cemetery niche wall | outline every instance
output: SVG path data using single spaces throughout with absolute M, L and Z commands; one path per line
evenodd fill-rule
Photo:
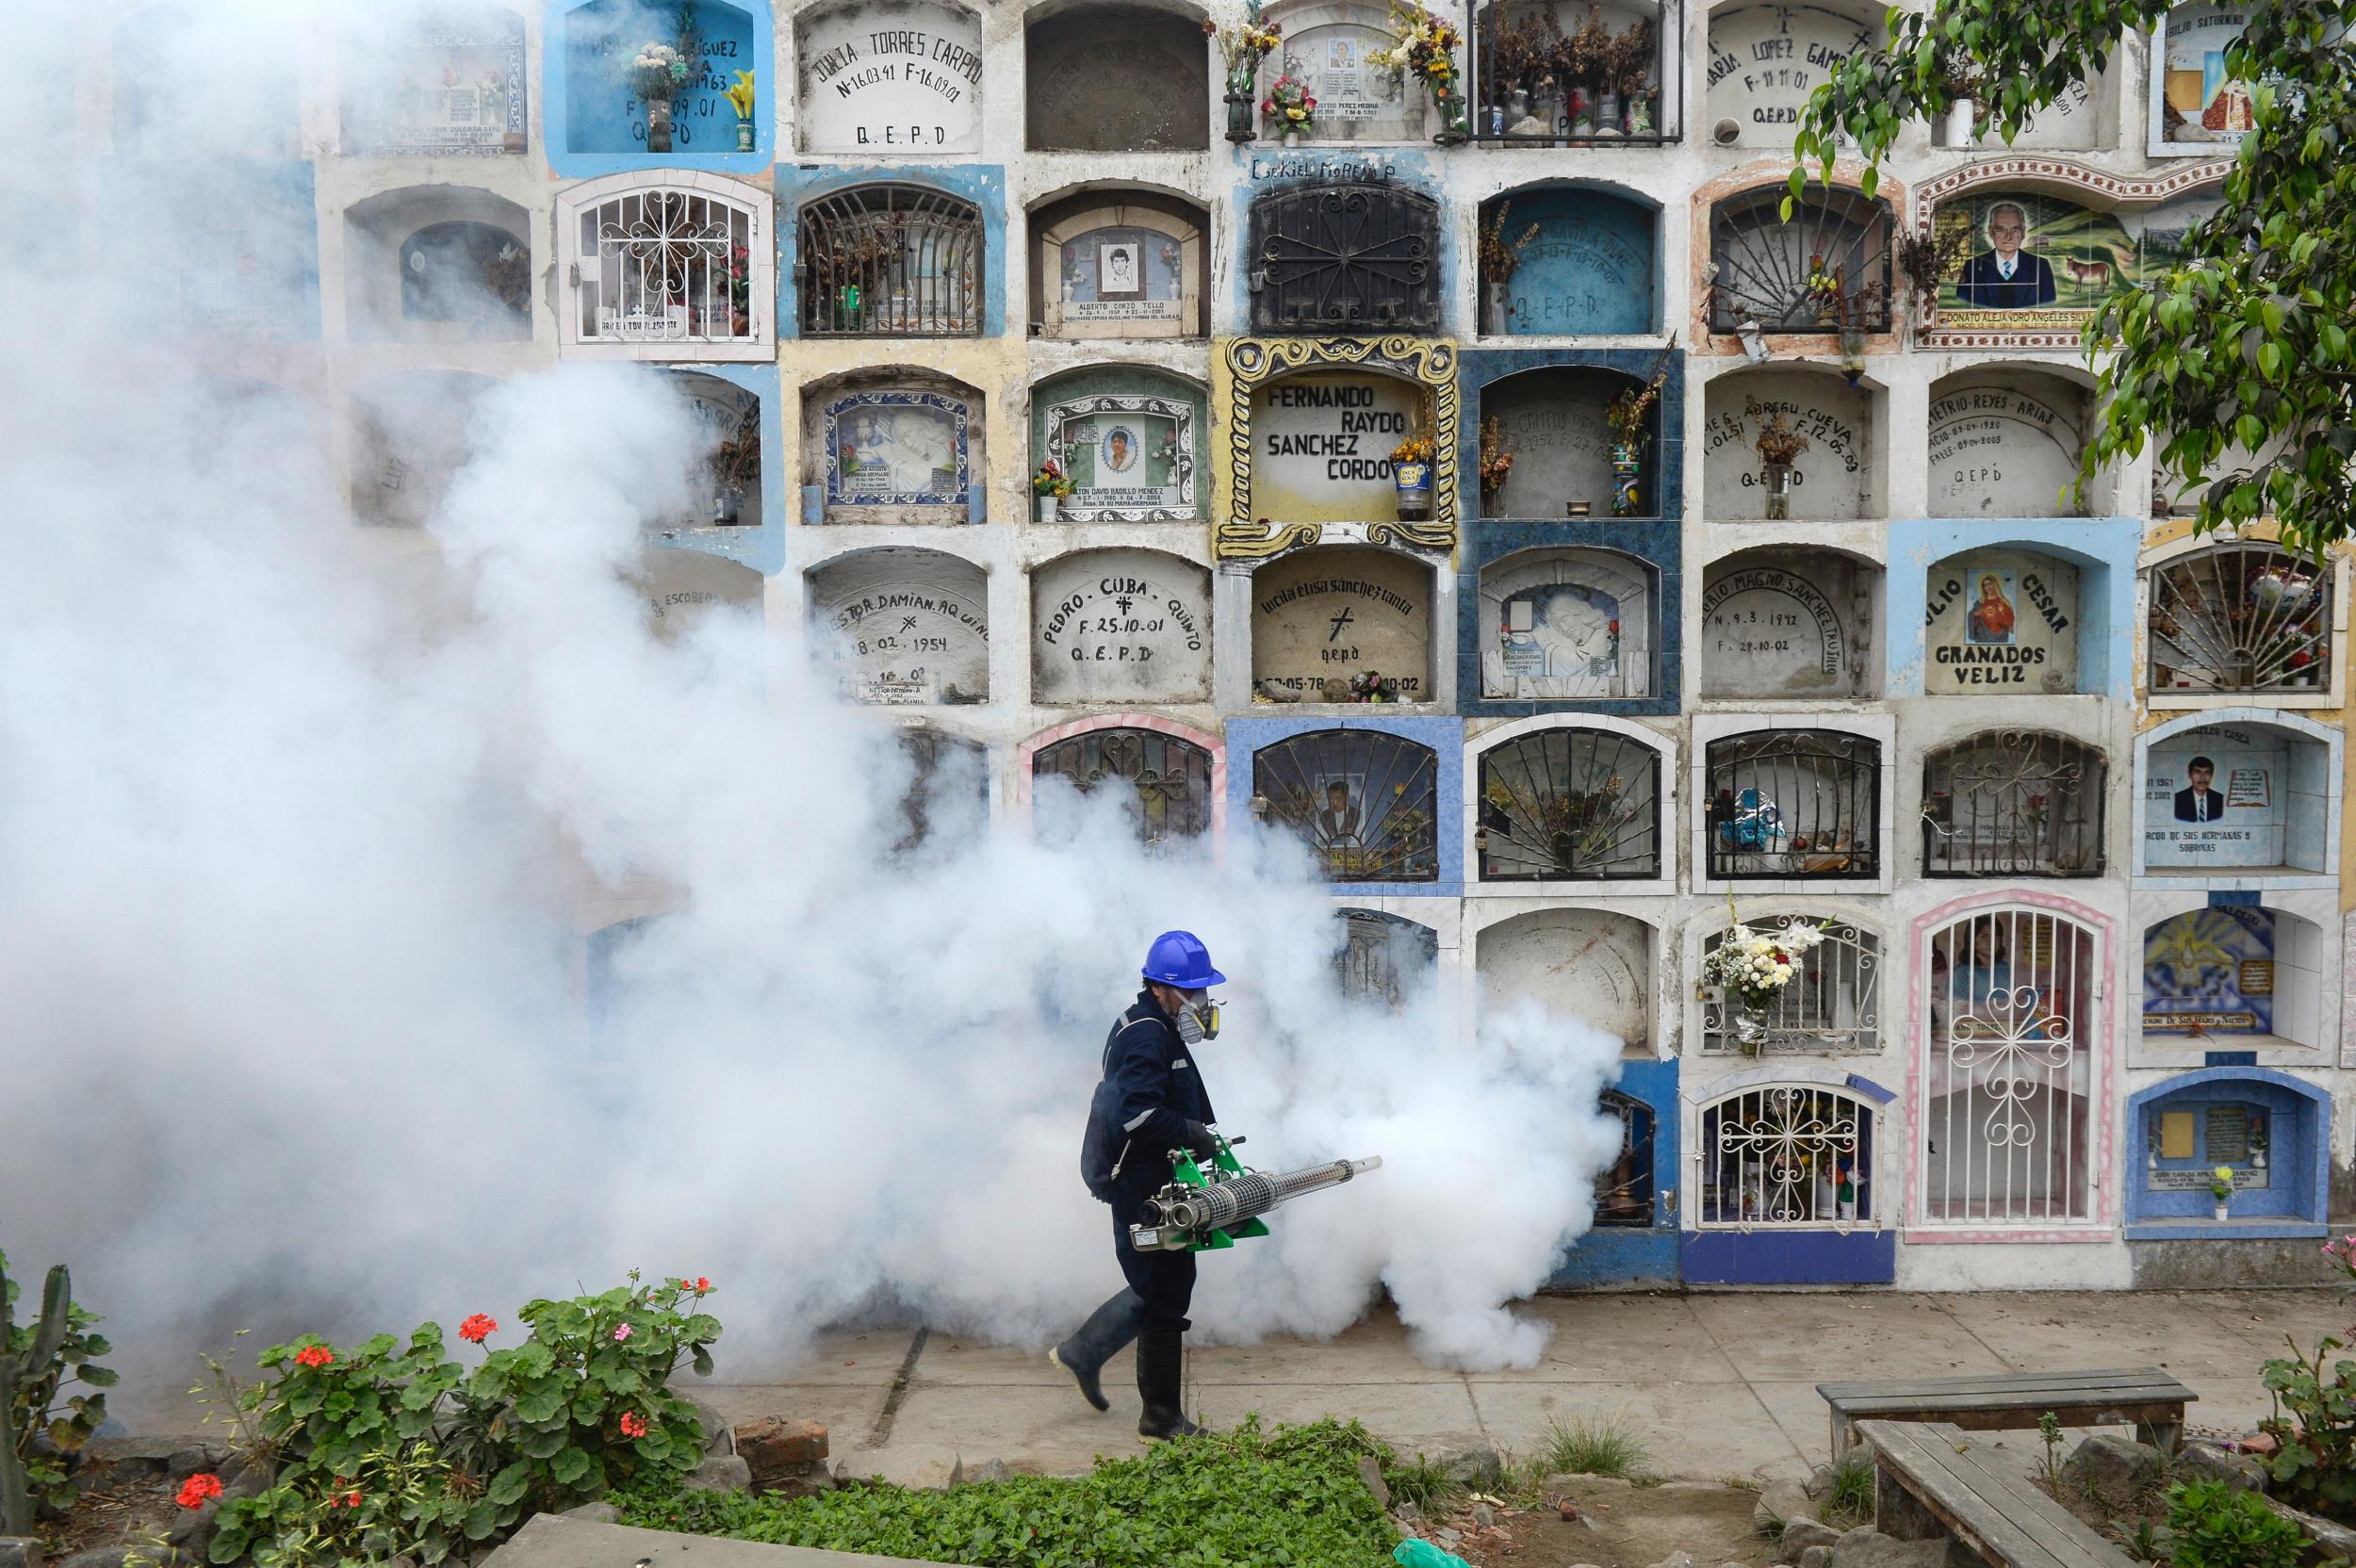
M 758 103 L 769 102 L 769 42 L 765 22 L 757 28 L 752 12 L 721 0 L 681 0 L 680 5 L 648 8 L 633 0 L 590 0 L 562 13 L 562 38 L 548 40 L 548 53 L 560 58 L 564 80 L 561 125 L 549 129 L 565 154 L 650 157 L 672 163 L 734 155 L 739 152 L 738 115 L 725 95 L 740 70 L 756 75 Z M 686 57 L 692 74 L 666 106 L 641 98 L 632 83 L 630 64 L 646 44 L 667 44 Z M 666 122 L 671 151 L 650 148 L 650 119 Z
M 1754 4 L 1716 8 L 1709 17 L 1704 123 L 1710 140 L 1717 145 L 1781 149 L 1792 145 L 1802 109 L 1816 87 L 1849 55 L 1879 47 L 1878 27 L 1833 8 L 1799 5 Z
M 923 722 L 904 722 L 899 731 L 900 749 L 909 776 L 900 800 L 896 821 L 887 820 L 899 830 L 890 849 L 894 858 L 908 858 L 930 849 L 952 853 L 972 842 L 988 828 L 990 790 L 987 748 L 976 741 L 947 733 Z
M 1439 756 L 1433 747 L 1406 735 L 1368 727 L 1302 730 L 1252 751 L 1250 808 L 1256 819 L 1295 834 L 1319 861 L 1330 882 L 1344 885 L 1423 884 L 1440 882 L 1446 859 L 1438 829 L 1441 809 Z
M 796 122 L 799 146 L 804 153 L 856 156 L 979 152 L 983 86 L 982 35 L 979 15 L 957 5 L 921 0 L 863 0 L 805 14 L 795 24 L 799 73 Z
M 1873 1054 L 1881 1051 L 1879 982 L 1882 967 L 1882 940 L 1875 930 L 1820 908 L 1801 912 L 1745 916 L 1748 928 L 1772 935 L 1802 923 L 1822 934 L 1796 980 L 1778 990 L 1768 1006 L 1745 1022 L 1740 998 L 1726 996 L 1725 988 L 1696 984 L 1699 1045 L 1704 1055 Z M 1695 972 L 1729 936 L 1722 916 L 1711 915 L 1714 927 L 1691 945 Z
M 1111 800 L 1139 842 L 1153 852 L 1170 853 L 1203 842 L 1219 823 L 1219 760 L 1210 748 L 1163 722 L 1151 727 L 1126 724 L 1066 727 L 1024 744 L 1023 763 L 1028 769 L 1034 829 L 1045 842 L 1072 841 L 1102 798 Z M 1083 809 L 1072 797 L 1075 794 L 1090 804 Z
M 1503 484 L 1481 495 L 1484 518 L 1562 521 L 1566 514 L 1608 518 L 1614 516 L 1615 475 L 1612 460 L 1612 436 L 1606 413 L 1614 398 L 1641 387 L 1635 377 L 1595 366 L 1562 365 L 1522 370 L 1487 383 L 1477 393 L 1480 426 L 1496 432 L 1498 447 L 1514 460 Z M 1635 516 L 1659 516 L 1662 496 L 1658 461 L 1645 461 L 1639 472 Z M 1654 401 L 1644 455 L 1649 460 L 1659 450 L 1663 398 Z M 1568 508 L 1581 502 L 1587 511 L 1572 514 Z
M 1620 1040 L 1623 1057 L 1653 1058 L 1652 1021 L 1656 1011 L 1652 927 L 1637 918 L 1602 909 L 1563 907 L 1522 912 L 1483 927 L 1476 934 L 1476 967 L 1483 1009 L 1502 1007 L 1526 998 Z
M 832 189 L 808 198 L 800 209 L 794 276 L 801 331 L 810 336 L 979 336 L 987 318 L 986 228 L 976 204 L 951 192 L 918 184 L 879 183 Z
M 1609 550 L 1544 547 L 1517 552 L 1482 567 L 1480 577 L 1481 693 L 1483 698 L 1556 700 L 1633 698 L 1648 696 L 1655 690 L 1659 575 L 1646 562 Z
M 1209 43 L 1193 16 L 1131 5 L 1085 3 L 1036 17 L 1025 29 L 1026 144 L 1033 151 L 1118 152 L 1134 151 L 1202 152 L 1209 145 Z
M 1703 696 L 1741 698 L 1852 697 L 1876 695 L 1879 683 L 1873 634 L 1882 573 L 1877 566 L 1831 550 L 1766 549 L 1743 551 L 1714 564 L 1706 571 L 1699 635 Z
M 345 335 L 353 341 L 460 342 L 521 341 L 531 338 L 533 273 L 529 216 L 523 206 L 479 188 L 441 186 L 403 188 L 358 201 L 345 210 Z
M 2306 1050 L 2326 1046 L 2320 1007 L 2324 939 L 2320 926 L 2287 910 L 2249 903 L 2220 903 L 2213 899 L 2209 905 L 2159 921 L 2143 932 L 2141 1031 L 2146 1046 L 2206 1052 L 2232 1048 Z
M 1426 122 L 1426 95 L 1410 80 L 1369 63 L 1369 57 L 1393 45 L 1386 8 L 1361 4 L 1270 5 L 1264 14 L 1283 29 L 1284 48 L 1262 64 L 1255 101 L 1265 100 L 1269 87 L 1280 74 L 1291 74 L 1318 104 L 1306 139 L 1320 142 L 1422 141 L 1430 134 Z
M 1211 696 L 1210 582 L 1208 571 L 1171 554 L 1139 549 L 1104 549 L 1063 555 L 1032 572 L 1033 700 L 1039 703 L 1200 702 Z
M 2129 1098 L 2126 1119 L 2128 1238 L 2158 1240 L 2217 1232 L 2210 1177 L 2218 1166 L 2231 1168 L 2234 1183 L 2226 1222 L 2246 1230 L 2256 1221 L 2269 1237 L 2327 1233 L 2331 1100 L 2327 1090 L 2283 1072 L 2259 1068 L 2219 1067 L 2173 1076 Z
M 763 603 L 764 579 L 754 569 L 698 549 L 655 547 L 642 550 L 630 580 L 646 598 L 650 625 L 659 640 L 671 643 L 690 634 L 699 624 L 712 615 L 731 613 L 759 616 Z
M 1247 270 L 1254 333 L 1433 333 L 1439 329 L 1440 204 L 1430 196 L 1394 185 L 1342 181 L 1279 188 L 1254 197 L 1250 208 Z
M 2012 368 L 1986 367 L 1960 372 L 1934 384 L 1929 412 L 1929 515 L 1940 517 L 2043 517 L 2086 515 L 2089 508 L 2072 496 L 2093 412 L 2091 390 L 2065 377 Z M 2106 486 L 2097 486 L 2093 499 L 2107 503 Z
M 2214 167 L 2186 168 L 2146 181 L 2091 173 L 2067 161 L 2029 156 L 1986 159 L 1927 183 L 1917 194 L 1923 236 L 1959 248 L 1958 259 L 1938 287 L 1936 325 L 1918 341 L 1935 347 L 2078 347 L 2080 328 L 2116 282 L 2143 283 L 2176 264 L 2187 232 L 2217 208 Z M 2100 209 L 2083 203 L 2081 195 L 2105 203 Z
M 774 259 L 769 234 L 770 195 L 756 186 L 712 174 L 676 171 L 657 181 L 623 173 L 564 188 L 556 200 L 560 340 L 565 351 L 585 356 L 652 360 L 764 358 L 773 343 Z
M 319 237 L 313 165 L 304 161 L 254 161 L 248 153 L 205 163 L 197 178 L 184 162 L 111 161 L 99 166 L 100 199 L 113 224 L 109 261 L 127 270 L 126 297 L 137 298 L 151 326 L 240 347 L 318 341 L 320 333 Z
M 973 521 L 986 470 L 981 395 L 951 379 L 911 368 L 859 372 L 805 387 L 803 412 L 806 471 L 817 479 L 805 501 L 805 521 L 912 525 L 958 524 Z
M 1037 384 L 1031 396 L 1033 451 L 1059 466 L 1076 487 L 1058 506 L 1057 520 L 1076 523 L 1192 520 L 1204 516 L 1208 487 L 1200 481 L 1207 408 L 1202 388 L 1176 376 L 1141 368 L 1105 367 L 1070 372 Z
M 1836 372 L 1780 366 L 1712 377 L 1707 385 L 1704 465 L 1706 515 L 1714 521 L 1753 519 L 1845 521 L 1886 514 L 1883 475 L 1876 446 L 1878 394 L 1871 388 L 1850 385 Z M 1786 451 L 1792 455 L 1780 465 L 1769 459 Z
M 1255 704 L 1286 703 L 1432 702 L 1431 653 L 1432 573 L 1429 567 L 1402 554 L 1370 548 L 1324 547 L 1290 553 L 1260 567 L 1252 576 L 1252 671 Z
M 2254 105 L 2250 84 L 2228 77 L 2224 57 L 2244 31 L 2248 13 L 2240 8 L 2195 1 L 2174 7 L 2155 31 L 2151 45 L 2150 151 L 2153 155 L 2231 154 L 2254 124 Z
M 1474 819 L 1475 876 L 1482 882 L 1647 881 L 1662 876 L 1662 748 L 1653 741 L 1624 731 L 1567 726 L 1524 731 L 1485 748 L 1478 755 Z
M 1795 200 L 1792 221 L 1784 221 L 1780 206 L 1791 191 L 1781 180 L 1720 198 L 1709 207 L 1709 253 L 1704 268 L 1707 327 L 1711 334 L 1877 334 L 1890 331 L 1892 217 L 1889 204 L 1849 188 L 1814 184 Z M 1819 276 L 1837 276 L 1841 287 L 1830 298 L 1812 282 Z
M 1696 1283 L 1804 1284 L 1888 1282 L 1894 1278 L 1895 1235 L 1879 1179 L 1879 1112 L 1895 1096 L 1860 1075 L 1791 1062 L 1733 1074 L 1729 1087 L 1700 1101 L 1694 1115 L 1694 1163 L 1680 1253 L 1682 1277 Z
M 1562 145 L 1660 144 L 1678 140 L 1682 131 L 1684 9 L 1673 0 L 1525 0 L 1510 4 L 1493 2 L 1475 9 L 1469 68 L 1476 99 L 1471 124 L 1476 139 Z
M 395 373 L 356 390 L 352 400 L 356 453 L 352 467 L 352 505 L 358 521 L 384 526 L 420 527 L 430 520 L 446 498 L 450 481 L 473 455 L 477 401 L 496 384 L 490 378 L 458 371 L 418 370 Z
M 831 663 L 844 700 L 885 706 L 980 703 L 989 697 L 987 576 L 979 565 L 941 552 L 907 547 L 878 547 L 837 557 L 809 573 L 812 626 L 819 658 Z
M 2140 870 L 2145 875 L 2190 874 L 2228 879 L 2289 876 L 2329 877 L 2334 873 L 2339 765 L 2328 732 L 2245 714 L 2225 721 L 2167 726 L 2142 740 Z
M 267 10 L 240 11 L 209 5 L 166 4 L 139 8 L 111 29 L 113 153 L 139 160 L 216 159 L 294 160 L 302 156 L 297 50 L 301 33 Z M 235 61 L 236 69 L 190 69 L 188 61 Z M 208 204 L 229 198 L 210 189 L 202 198 Z
M 2340 568 L 2336 562 L 2324 568 L 2264 541 L 2202 545 L 2170 554 L 2151 565 L 2147 578 L 2148 689 L 2153 707 L 2196 705 L 2203 699 L 2244 694 L 2290 706 L 2325 707 L 2339 683 L 2334 646 L 2346 612 L 2339 600 Z
M 1521 188 L 1481 204 L 1483 269 L 1495 269 L 1500 257 L 1513 258 L 1508 277 L 1484 270 L 1482 331 L 1509 335 L 1641 335 L 1658 331 L 1657 210 L 1643 203 L 1600 189 L 1556 186 Z
M 2056 694 L 2079 690 L 2080 575 L 2077 566 L 2049 556 L 2019 550 L 1992 549 L 1955 556 L 1933 565 L 1926 580 L 1924 693 L 1935 695 Z
M 1201 336 L 1205 333 L 1204 281 L 1207 219 L 1201 207 L 1149 191 L 1091 191 L 1040 207 L 1033 213 L 1032 320 L 1045 335 L 1067 338 L 1154 338 Z
M 529 123 L 525 25 L 521 15 L 499 6 L 456 5 L 427 13 L 356 14 L 346 23 L 343 48 L 342 152 L 348 156 L 457 156 L 521 154 L 527 149 Z
M 1456 351 L 1448 343 L 1401 337 L 1229 339 L 1213 362 L 1212 405 L 1224 431 L 1224 447 L 1213 467 L 1223 491 L 1215 496 L 1215 551 L 1227 559 L 1265 557 L 1321 538 L 1325 522 L 1360 522 L 1372 542 L 1452 550 L 1457 539 L 1459 407 Z M 1434 442 L 1429 514 L 1402 515 L 1389 455 L 1403 434 L 1425 433 Z
M 1706 743 L 1701 822 L 1707 879 L 1733 882 L 1755 880 L 1868 881 L 1882 876 L 1881 792 L 1882 743 L 1873 736 L 1835 728 L 1766 728 L 1724 736 Z
M 1925 754 L 1922 775 L 1922 874 L 1926 877 L 2081 877 L 2100 875 L 2104 866 L 2103 830 L 2106 763 L 2101 751 L 2068 736 L 2023 728 L 1980 730 Z

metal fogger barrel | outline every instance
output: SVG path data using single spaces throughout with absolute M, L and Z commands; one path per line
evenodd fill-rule
M 1229 1231 L 1303 1194 L 1348 1183 L 1357 1175 L 1382 1168 L 1380 1155 L 1355 1160 L 1344 1159 L 1287 1172 L 1272 1173 L 1247 1170 L 1201 1183 L 1172 1182 L 1145 1200 L 1145 1221 L 1131 1227 L 1132 1243 L 1139 1250 L 1186 1250 L 1212 1245 L 1212 1233 Z

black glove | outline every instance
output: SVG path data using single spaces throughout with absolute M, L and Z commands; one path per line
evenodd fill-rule
M 1214 1158 L 1218 1146 L 1216 1136 L 1210 1127 L 1198 1121 L 1189 1120 L 1185 1123 L 1186 1144 L 1195 1154 L 1199 1162 Z

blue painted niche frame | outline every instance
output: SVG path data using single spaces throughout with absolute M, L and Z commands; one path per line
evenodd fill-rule
M 2246 1066 L 2205 1068 L 2168 1078 L 2129 1097 L 2125 1119 L 2126 1239 L 2131 1240 L 2271 1240 L 2315 1238 L 2328 1234 L 2331 1097 L 2326 1088 L 2278 1070 Z M 2269 1187 L 2237 1192 L 2233 1201 L 2243 1217 L 2219 1222 L 2211 1217 L 2213 1200 L 2204 1184 L 2181 1191 L 2152 1191 L 2147 1185 L 2149 1152 L 2157 1114 L 2180 1102 L 2186 1110 L 2231 1102 L 2254 1103 L 2268 1111 Z M 2205 1168 L 2207 1150 L 2197 1150 L 2196 1168 Z
M 847 343 L 856 340 L 847 335 L 804 333 L 798 282 L 803 207 L 821 196 L 863 186 L 922 187 L 965 201 L 978 212 L 983 235 L 982 284 L 983 318 L 980 334 L 931 336 L 911 341 L 947 343 L 1005 336 L 1006 330 L 1006 226 L 1004 167 L 996 165 L 888 165 L 855 168 L 778 165 L 776 172 L 777 268 L 777 335 L 780 342 L 796 339 Z M 892 340 L 860 334 L 859 341 Z
M 1547 1283 L 1553 1288 L 1646 1283 L 1674 1284 L 1681 1279 L 1677 1199 L 1682 1120 L 1678 1092 L 1679 1059 L 1626 1061 L 1615 1088 L 1652 1115 L 1652 1222 L 1649 1226 L 1593 1226 L 1568 1246 L 1558 1260 Z
M 1415 742 L 1435 752 L 1434 824 L 1439 874 L 1433 881 L 1328 882 L 1332 893 L 1366 898 L 1457 897 L 1464 892 L 1464 833 L 1454 825 L 1462 822 L 1464 727 L 1458 719 L 1444 716 L 1387 717 L 1326 716 L 1276 719 L 1233 719 L 1226 724 L 1228 823 L 1249 822 L 1259 751 L 1303 734 L 1334 730 L 1378 731 Z
M 846 394 L 825 406 L 823 420 L 823 438 L 826 465 L 825 498 L 827 505 L 914 506 L 918 505 L 966 506 L 971 491 L 968 439 L 971 415 L 966 404 L 934 392 L 871 391 Z M 840 489 L 840 474 L 836 460 L 838 450 L 838 417 L 847 411 L 912 407 L 933 409 L 948 414 L 955 431 L 957 488 L 954 493 L 910 492 L 843 496 Z
M 1676 714 L 1680 710 L 1682 665 L 1681 524 L 1665 520 L 1621 520 L 1587 518 L 1556 523 L 1499 522 L 1468 524 L 1458 557 L 1457 609 L 1458 616 L 1457 710 L 1466 717 L 1516 717 L 1593 712 L 1630 716 Z M 1480 580 L 1484 570 L 1526 550 L 1586 547 L 1632 558 L 1653 568 L 1655 629 L 1652 694 L 1644 697 L 1489 698 L 1481 695 Z
M 761 522 L 759 527 L 695 528 L 651 541 L 661 547 L 692 550 L 731 560 L 767 576 L 775 576 L 785 567 L 787 514 L 783 474 L 785 465 L 774 457 L 784 450 L 778 368 L 772 362 L 731 364 L 696 361 L 665 367 L 673 374 L 704 377 L 730 384 L 757 398 L 761 445 Z
M 575 113 L 581 111 L 568 85 L 569 18 L 578 11 L 614 0 L 549 0 L 544 14 L 542 51 L 543 134 L 547 164 L 560 178 L 577 178 L 672 168 L 690 168 L 738 174 L 758 174 L 771 170 L 777 152 L 768 145 L 780 118 L 776 112 L 776 51 L 774 19 L 769 0 L 695 0 L 699 6 L 740 12 L 749 20 L 750 34 L 743 60 L 712 59 L 706 64 L 723 83 L 732 80 L 735 70 L 749 69 L 755 77 L 755 151 L 736 152 L 734 122 L 712 117 L 716 132 L 726 130 L 716 150 L 681 149 L 666 154 L 570 151 L 570 129 Z M 627 91 L 618 80 L 602 86 L 618 95 Z M 655 14 L 671 14 L 669 8 L 658 7 Z
M 1884 689 L 1890 700 L 1926 695 L 1928 578 L 1932 568 L 1955 557 L 1984 551 L 2006 550 L 2046 554 L 2079 569 L 2078 693 L 2126 703 L 2132 694 L 2137 564 L 2144 529 L 2134 517 L 1994 519 L 1915 518 L 1890 522 L 1885 589 L 1888 646 Z
M 1668 346 L 1661 349 L 1465 349 L 1458 354 L 1460 395 L 1465 410 L 1458 431 L 1459 459 L 1457 467 L 1460 509 L 1468 536 L 1492 524 L 1481 518 L 1479 490 L 1479 433 L 1485 412 L 1482 394 L 1491 384 L 1534 369 L 1602 369 L 1646 384 L 1666 360 L 1666 374 L 1653 412 L 1654 436 L 1646 457 L 1647 480 L 1658 510 L 1653 520 L 1675 523 L 1683 521 L 1686 351 Z M 1622 527 L 1639 519 L 1588 518 Z M 1567 522 L 1571 519 L 1511 519 L 1532 522 Z

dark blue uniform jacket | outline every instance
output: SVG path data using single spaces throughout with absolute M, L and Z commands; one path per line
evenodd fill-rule
M 1093 1098 L 1083 1152 L 1082 1171 L 1092 1194 L 1114 1205 L 1117 1215 L 1126 1217 L 1170 1178 L 1170 1151 L 1185 1144 L 1186 1122 L 1214 1123 L 1216 1115 L 1188 1047 L 1149 990 L 1141 990 L 1136 1003 L 1113 1026 L 1103 1052 L 1103 1076 Z

